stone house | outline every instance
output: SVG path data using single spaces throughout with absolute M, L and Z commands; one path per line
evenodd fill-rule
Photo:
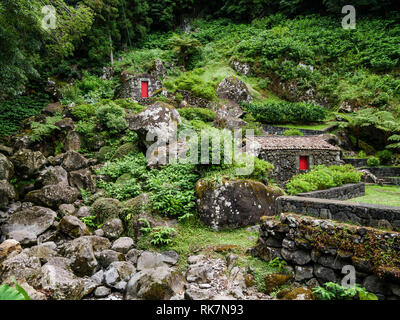
M 162 82 L 152 75 L 148 73 L 145 73 L 137 75 L 124 74 L 121 80 L 121 84 L 118 96 L 118 98 L 131 98 L 139 102 L 144 102 L 162 90 Z
M 274 165 L 274 169 L 270 177 L 276 181 L 280 186 L 284 186 L 293 175 L 306 172 L 314 165 L 326 165 L 343 164 L 341 157 L 341 152 L 340 148 L 327 142 L 323 134 L 318 136 L 256 136 L 248 140 L 248 142 L 257 142 L 253 152 L 258 157 L 271 163 Z

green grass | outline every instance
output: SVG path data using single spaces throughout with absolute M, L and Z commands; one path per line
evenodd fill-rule
M 365 191 L 365 196 L 360 197 L 347 200 L 347 201 L 360 203 L 377 204 L 392 206 L 400 206 L 400 186 L 380 186 L 374 185 L 372 186 L 366 186 Z
M 330 125 L 326 123 L 321 123 L 323 124 L 319 124 L 301 125 L 289 124 L 285 124 L 279 125 L 281 124 L 273 125 L 276 126 L 287 128 L 304 129 L 318 130 L 322 130 L 328 127 Z

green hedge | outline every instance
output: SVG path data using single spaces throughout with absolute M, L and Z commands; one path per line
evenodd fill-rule
M 311 103 L 299 102 L 296 103 L 283 101 L 281 102 L 255 103 L 248 103 L 243 105 L 245 109 L 249 112 L 259 121 L 266 123 L 278 124 L 279 123 L 301 123 L 322 121 L 326 118 L 328 111 L 320 106 Z
M 315 166 L 315 167 L 307 173 L 295 175 L 286 185 L 286 190 L 291 196 L 300 193 L 326 189 L 339 186 L 350 183 L 357 183 L 361 181 L 362 173 L 357 171 L 352 165 L 335 165 L 328 167 L 324 165 Z

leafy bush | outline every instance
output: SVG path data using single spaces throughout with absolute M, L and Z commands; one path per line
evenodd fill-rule
M 96 112 L 96 116 L 102 125 L 106 126 L 109 130 L 110 134 L 116 134 L 126 129 L 127 125 L 125 118 L 125 110 L 113 102 L 111 101 L 99 107 Z
M 195 96 L 203 98 L 209 100 L 213 100 L 216 94 L 215 91 L 215 84 L 211 82 L 204 82 L 201 77 L 194 72 L 187 72 L 172 81 L 166 81 L 164 84 L 166 88 L 174 92 L 179 89 L 180 90 L 184 90 L 192 92 Z
M 164 167 L 160 170 L 154 169 L 149 172 L 146 189 L 147 189 L 151 192 L 150 197 L 152 208 L 161 214 L 171 216 L 180 216 L 192 210 L 195 206 L 195 198 L 194 183 L 198 180 L 198 175 L 194 173 L 194 165 L 189 165 L 177 164 L 175 165 L 169 165 Z
M 373 167 L 378 166 L 380 165 L 380 161 L 379 158 L 375 157 L 370 157 L 369 159 L 368 157 L 367 164 L 367 165 Z
M 338 284 L 331 282 L 327 282 L 321 286 L 313 288 L 313 292 L 319 300 L 379 300 L 375 294 L 369 292 L 364 288 L 356 284 L 352 287 L 348 288 L 345 288 Z
M 61 90 L 63 96 L 62 103 L 69 104 L 73 102 L 78 104 L 87 103 L 95 103 L 103 99 L 111 98 L 114 96 L 114 92 L 115 84 L 110 80 L 104 80 L 95 75 L 92 75 L 87 72 L 84 72 L 83 78 L 72 85 L 68 85 L 64 86 Z
M 381 164 L 388 164 L 392 160 L 393 154 L 390 150 L 385 150 L 379 151 L 374 155 L 379 159 Z
M 92 104 L 80 104 L 82 105 L 78 105 L 72 108 L 71 113 L 77 120 L 87 120 L 96 115 L 96 106 Z
M 290 128 L 292 129 L 285 130 L 283 133 L 284 136 L 302 136 L 304 135 L 300 130 L 295 128 Z
M 143 222 L 146 226 L 141 228 L 141 231 L 147 234 L 149 234 L 151 239 L 149 242 L 155 246 L 162 246 L 171 244 L 172 240 L 171 238 L 176 234 L 176 230 L 174 228 L 168 227 L 157 227 L 151 228 L 150 224 L 147 219 L 141 218 L 137 221 Z
M 32 132 L 31 137 L 32 141 L 40 141 L 44 138 L 42 137 L 47 137 L 51 135 L 55 130 L 59 130 L 59 128 L 55 124 L 61 120 L 62 120 L 62 116 L 60 115 L 54 115 L 56 116 L 48 117 L 46 118 L 44 123 L 38 122 L 32 122 L 31 126 Z
M 216 116 L 215 112 L 212 110 L 205 108 L 182 108 L 178 110 L 180 115 L 185 118 L 189 120 L 200 120 L 206 122 L 210 122 L 214 120 Z
M 335 165 L 328 167 L 323 165 L 315 166 L 312 170 L 307 173 L 295 175 L 286 185 L 286 189 L 289 194 L 292 195 L 303 192 L 307 192 L 326 189 L 350 183 L 358 183 L 361 179 L 362 173 L 357 171 L 352 165 L 347 164 L 342 166 Z
M 244 104 L 244 108 L 254 116 L 259 121 L 266 123 L 273 123 L 277 124 L 282 123 L 301 123 L 323 121 L 327 115 L 327 110 L 317 105 L 310 103 L 303 103 L 305 102 L 295 103 L 287 102 L 281 101 L 283 102 L 254 103 L 250 103 Z

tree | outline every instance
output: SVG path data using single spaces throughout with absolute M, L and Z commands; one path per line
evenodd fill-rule
M 168 44 L 177 52 L 179 61 L 185 70 L 186 68 L 186 63 L 190 55 L 193 51 L 193 47 L 194 48 L 198 46 L 201 46 L 201 44 L 198 40 L 191 37 L 187 35 L 179 35 L 175 34 L 169 39 Z

